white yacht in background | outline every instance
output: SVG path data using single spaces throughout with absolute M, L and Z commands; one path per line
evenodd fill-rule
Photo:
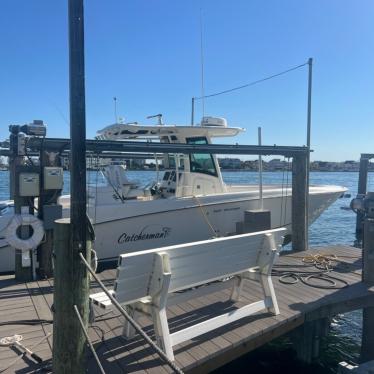
M 114 264 L 119 254 L 153 248 L 235 234 L 237 223 L 243 221 L 245 210 L 259 208 L 259 185 L 227 185 L 223 180 L 216 155 L 196 153 L 190 155 L 176 154 L 166 154 L 162 156 L 163 173 L 156 173 L 161 177 L 145 189 L 127 178 L 125 166 L 119 165 L 111 165 L 104 168 L 103 172 L 108 182 L 106 186 L 91 186 L 88 191 L 88 214 L 94 225 L 96 236 L 94 246 L 102 268 Z M 97 133 L 97 139 L 118 140 L 135 139 L 168 143 L 193 144 L 210 144 L 213 138 L 236 136 L 245 129 L 234 127 L 228 127 L 225 119 L 220 118 L 204 117 L 200 125 L 194 126 L 119 124 L 110 125 Z M 291 235 L 291 188 L 278 185 L 268 185 L 263 187 L 263 207 L 271 212 L 271 227 L 285 227 Z M 309 223 L 313 222 L 321 213 L 346 191 L 345 187 L 333 186 L 309 186 Z M 4 238 L 0 242 L 0 272 L 13 270 L 14 265 L 14 255 Z M 12 216 L 11 201 L 3 204 L 3 212 L 9 211 L 0 217 L 0 236 L 4 237 L 4 229 Z M 69 216 L 70 197 L 66 194 L 58 200 L 63 206 L 63 216 Z

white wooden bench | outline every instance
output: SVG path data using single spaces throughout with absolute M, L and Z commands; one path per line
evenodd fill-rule
M 286 229 L 278 229 L 202 241 L 125 254 L 120 256 L 116 279 L 113 294 L 120 304 L 126 307 L 130 314 L 137 319 L 141 313 L 152 317 L 157 342 L 171 360 L 174 359 L 173 346 L 262 310 L 266 310 L 274 314 L 280 314 L 271 278 L 271 271 L 277 253 L 280 248 Z M 258 301 L 170 334 L 166 312 L 167 305 L 179 303 L 192 298 L 208 294 L 227 287 L 232 287 L 231 298 L 234 302 L 239 300 L 243 282 L 248 279 L 260 281 L 263 292 L 263 299 Z M 108 307 L 111 303 L 105 293 L 101 292 L 90 296 L 91 302 L 104 308 Z M 130 324 L 125 321 L 124 334 L 128 339 L 134 335 L 134 331 Z M 231 281 L 214 282 L 229 278 Z M 208 285 L 203 287 L 197 286 Z

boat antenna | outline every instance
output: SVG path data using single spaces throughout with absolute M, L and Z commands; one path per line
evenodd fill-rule
M 117 112 L 117 98 L 115 97 L 113 97 L 114 105 L 114 109 L 115 123 L 119 122 L 118 121 Z
M 202 115 L 204 118 L 205 114 L 205 98 L 204 75 L 204 64 L 203 35 L 203 23 L 202 12 L 202 8 L 200 8 L 200 49 L 201 69 L 201 87 L 202 107 Z

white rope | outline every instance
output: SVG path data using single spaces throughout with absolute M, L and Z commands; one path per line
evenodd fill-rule
M 211 230 L 213 234 L 214 237 L 218 236 L 217 235 L 217 233 L 213 226 L 209 220 L 203 207 L 203 206 L 197 196 L 193 195 L 193 197 L 196 201 L 203 217 L 205 221 Z
M 6 371 L 16 364 L 19 361 L 24 358 L 24 357 L 26 353 L 25 352 L 20 355 L 7 366 L 5 368 L 1 368 L 0 371 L 0 373 L 2 373 Z M 46 340 L 53 334 L 51 333 L 49 333 L 41 339 L 35 344 L 29 349 L 32 350 L 38 346 Z

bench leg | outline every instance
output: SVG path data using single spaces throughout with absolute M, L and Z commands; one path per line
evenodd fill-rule
M 264 294 L 266 298 L 270 298 L 271 300 L 272 305 L 271 306 L 267 308 L 269 312 L 274 313 L 272 314 L 276 315 L 280 313 L 272 281 L 271 276 L 266 274 L 260 274 L 260 281 Z
M 161 349 L 165 352 L 168 358 L 173 361 L 174 357 L 168 324 L 166 312 L 166 308 L 161 309 L 154 307 L 152 309 L 153 321 L 156 338 L 157 343 Z
M 126 319 L 124 324 L 123 331 L 123 337 L 126 339 L 130 339 L 134 337 L 136 332 L 133 326 L 129 323 L 127 319 Z M 136 321 L 138 316 L 138 312 L 135 309 L 128 306 L 125 307 L 129 315 Z
M 236 276 L 234 282 L 230 298 L 233 301 L 239 301 L 243 285 L 244 279 L 240 276 Z
M 94 305 L 91 299 L 89 299 L 89 322 L 90 324 L 95 322 L 95 314 Z

